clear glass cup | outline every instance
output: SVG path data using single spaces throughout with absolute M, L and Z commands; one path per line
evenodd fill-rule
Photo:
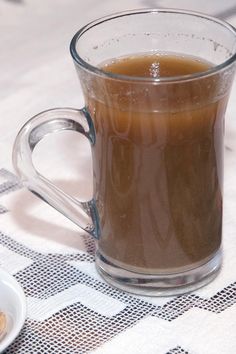
M 232 26 L 218 19 L 192 12 L 173 10 L 150 10 L 146 9 L 115 14 L 90 23 L 78 31 L 71 42 L 71 52 L 84 94 L 85 104 L 84 109 L 54 109 L 40 113 L 25 124 L 17 136 L 13 151 L 13 164 L 23 183 L 33 192 L 96 238 L 96 258 L 97 271 L 111 284 L 123 290 L 146 295 L 171 295 L 193 290 L 211 281 L 217 274 L 221 266 L 222 217 L 223 193 L 223 153 L 224 117 L 235 69 L 236 49 L 236 31 Z M 93 199 L 87 202 L 80 202 L 67 195 L 36 171 L 32 162 L 32 152 L 39 141 L 47 134 L 64 130 L 74 130 L 86 136 L 90 142 L 93 160 L 94 182 Z M 101 64 L 121 57 L 156 52 L 164 54 L 168 53 L 199 58 L 212 64 L 208 70 L 183 76 L 148 78 L 123 75 L 106 72 L 101 68 Z

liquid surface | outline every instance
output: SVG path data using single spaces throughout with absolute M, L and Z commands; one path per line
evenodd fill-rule
M 122 59 L 115 60 L 110 63 L 109 62 L 102 66 L 102 69 L 107 72 L 110 72 L 114 74 L 118 74 L 131 76 L 146 77 L 156 78 L 177 76 L 188 75 L 195 73 L 203 72 L 209 69 L 210 65 L 208 63 L 201 61 L 197 58 L 187 58 L 183 56 L 175 55 L 160 54 L 156 53 L 151 55 L 140 55 L 128 57 L 120 58 Z
M 128 269 L 143 273 L 189 269 L 210 259 L 220 246 L 222 226 L 222 179 L 224 114 L 226 106 L 228 91 L 221 96 L 216 94 L 219 84 L 219 78 L 215 76 L 181 83 L 169 83 L 158 85 L 148 82 L 128 82 L 97 78 L 92 89 L 85 98 L 93 120 L 96 132 L 96 143 L 93 149 L 94 177 L 94 196 L 96 200 L 100 219 L 101 235 L 98 243 L 101 254 L 113 263 Z M 190 57 L 139 55 L 121 59 L 102 67 L 106 71 L 133 76 L 155 77 L 184 75 L 204 71 L 209 68 L 209 64 Z

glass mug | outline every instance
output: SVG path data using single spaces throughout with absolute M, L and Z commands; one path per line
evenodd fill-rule
M 85 101 L 84 109 L 53 109 L 38 114 L 26 123 L 17 136 L 13 151 L 13 163 L 16 171 L 27 188 L 96 238 L 96 267 L 100 274 L 112 285 L 124 290 L 139 294 L 152 295 L 167 295 L 178 294 L 193 290 L 211 281 L 217 274 L 221 266 L 224 115 L 234 75 L 236 54 L 236 31 L 231 25 L 214 18 L 189 11 L 144 9 L 115 14 L 90 23 L 78 31 L 72 40 L 70 49 L 81 84 Z M 93 161 L 93 199 L 82 203 L 63 192 L 36 171 L 32 162 L 32 152 L 39 141 L 47 134 L 63 130 L 74 130 L 87 137 L 90 142 Z M 199 58 L 212 64 L 208 70 L 181 76 L 163 77 L 147 77 L 123 75 L 105 71 L 100 64 L 112 62 L 117 58 L 155 52 L 177 54 L 189 57 Z

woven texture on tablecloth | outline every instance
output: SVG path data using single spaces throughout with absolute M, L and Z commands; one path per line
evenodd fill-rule
M 27 353 L 67 354 L 78 353 L 111 354 L 115 353 L 140 354 L 234 354 L 236 350 L 236 256 L 236 224 L 235 220 L 236 198 L 235 172 L 232 166 L 236 165 L 236 155 L 235 134 L 231 135 L 227 143 L 226 158 L 224 236 L 224 262 L 222 271 L 214 282 L 196 292 L 181 296 L 166 298 L 158 298 L 134 296 L 115 289 L 106 284 L 96 272 L 94 264 L 94 240 L 89 236 L 79 235 L 83 248 L 63 249 L 63 245 L 53 246 L 44 239 L 40 242 L 35 241 L 36 237 L 29 234 L 25 235 L 15 220 L 17 212 L 21 213 L 27 203 L 27 198 L 37 198 L 23 188 L 15 176 L 4 169 L 0 169 L 0 265 L 14 275 L 24 289 L 27 297 L 28 315 L 25 325 L 19 336 L 6 352 L 10 354 Z M 44 215 L 45 205 L 42 201 L 42 209 L 32 212 L 36 221 L 40 216 L 49 217 Z

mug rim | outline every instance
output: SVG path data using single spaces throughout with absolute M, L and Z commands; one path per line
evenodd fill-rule
M 78 53 L 76 49 L 76 44 L 83 34 L 92 28 L 104 22 L 112 20 L 121 17 L 139 14 L 146 14 L 151 13 L 155 14 L 160 13 L 167 13 L 188 15 L 193 16 L 214 22 L 224 27 L 234 34 L 236 40 L 236 28 L 227 22 L 212 16 L 200 12 L 178 9 L 172 9 L 164 8 L 160 9 L 156 8 L 147 9 L 140 9 L 118 12 L 102 17 L 90 22 L 77 31 L 73 37 L 70 44 L 70 52 L 74 62 L 87 71 L 104 78 L 122 81 L 133 81 L 155 83 L 169 83 L 192 80 L 210 76 L 233 64 L 236 60 L 236 51 L 226 60 L 220 64 L 214 66 L 205 71 L 184 75 L 155 78 L 151 77 L 133 76 L 108 72 L 85 61 Z

